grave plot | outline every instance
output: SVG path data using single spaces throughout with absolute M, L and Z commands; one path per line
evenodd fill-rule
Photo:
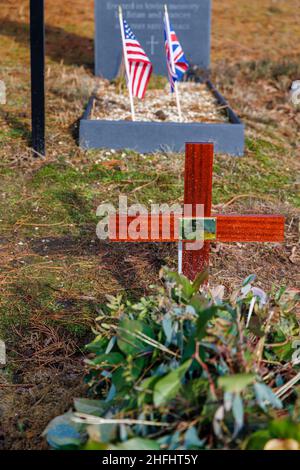
M 223 107 L 219 105 L 216 99 L 209 91 L 205 85 L 201 84 L 187 82 L 185 83 L 180 83 L 179 87 L 182 104 L 183 122 L 189 123 L 194 122 L 225 123 L 230 123 Z M 147 95 L 147 100 L 137 100 L 135 104 L 136 117 L 138 121 L 147 122 L 180 122 L 174 97 L 169 92 L 170 86 L 166 83 L 163 87 L 148 90 Z M 125 120 L 130 121 L 131 117 L 130 108 L 127 91 L 121 90 L 117 85 L 107 82 L 103 82 L 97 91 L 95 103 L 92 113 L 93 119 L 102 120 Z
M 181 83 L 181 102 L 183 110 L 183 122 L 179 122 L 175 109 L 176 101 L 168 90 L 148 90 L 144 101 L 137 105 L 137 114 L 135 123 L 130 119 L 128 95 L 124 94 L 124 99 L 119 93 L 116 97 L 113 89 L 101 90 L 99 99 L 99 89 L 90 99 L 86 110 L 80 123 L 80 144 L 84 149 L 97 148 L 130 149 L 143 153 L 156 151 L 162 148 L 177 152 L 183 150 L 184 142 L 193 141 L 213 142 L 216 152 L 242 156 L 244 152 L 244 125 L 210 80 L 205 80 L 205 84 Z M 211 0 L 192 1 L 173 0 L 169 2 L 170 19 L 185 52 L 189 63 L 202 71 L 207 77 L 210 65 L 211 14 Z M 124 18 L 130 23 L 153 65 L 155 74 L 167 76 L 165 52 L 163 19 L 164 2 L 159 1 L 154 3 L 142 1 L 123 4 Z M 104 2 L 96 0 L 95 7 L 96 32 L 95 39 L 95 74 L 110 81 L 120 74 L 122 60 L 122 43 L 120 39 L 120 28 L 118 20 L 118 1 Z

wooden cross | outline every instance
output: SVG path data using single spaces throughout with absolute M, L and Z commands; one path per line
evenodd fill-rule
M 124 236 L 131 224 L 136 220 L 138 216 L 130 217 L 119 215 L 115 219 L 111 216 L 109 231 L 111 241 L 118 242 L 122 241 L 137 242 L 179 242 L 183 247 L 183 253 L 179 257 L 183 274 L 191 280 L 195 280 L 196 275 L 209 267 L 210 239 L 219 242 L 283 242 L 285 218 L 279 215 L 247 215 L 243 216 L 237 215 L 212 215 L 212 196 L 213 162 L 214 147 L 212 143 L 187 143 L 186 148 L 184 205 L 192 204 L 192 217 L 196 217 L 196 205 L 204 205 L 204 223 L 209 222 L 210 237 L 204 239 L 204 245 L 200 250 L 190 251 L 188 246 L 191 242 L 184 239 L 180 236 L 179 223 L 182 217 L 174 215 L 170 218 L 162 214 L 155 216 L 144 216 L 147 233 L 137 239 Z M 167 239 L 163 230 L 167 223 L 170 224 L 170 234 Z M 153 226 L 159 227 L 153 236 Z
M 31 99 L 32 121 L 32 147 L 36 154 L 36 156 L 40 155 L 45 156 L 45 70 L 45 34 L 44 11 L 44 0 L 30 0 L 30 39 L 31 61 Z

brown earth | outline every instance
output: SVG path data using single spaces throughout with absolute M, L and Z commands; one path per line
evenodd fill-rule
M 80 233 L 73 234 L 70 220 L 65 221 L 63 217 L 41 221 L 28 213 L 0 228 L 0 315 L 11 314 L 3 325 L 7 328 L 8 367 L 0 372 L 0 449 L 45 449 L 46 445 L 41 434 L 49 420 L 68 409 L 72 403 L 72 397 L 83 394 L 83 346 L 89 337 L 89 329 L 106 294 L 129 292 L 135 296 L 146 293 L 150 284 L 156 282 L 159 268 L 163 263 L 176 266 L 176 246 L 134 246 L 112 247 L 92 243 L 94 224 L 80 223 Z M 215 210 L 229 212 L 279 212 L 287 215 L 286 242 L 281 245 L 213 245 L 212 256 L 212 284 L 224 284 L 230 292 L 251 272 L 257 272 L 260 286 L 267 289 L 284 285 L 294 289 L 299 279 L 299 214 L 295 196 L 298 188 L 300 116 L 288 101 L 291 81 L 300 78 L 299 58 L 300 50 L 299 14 L 300 1 L 270 0 L 214 0 L 212 55 L 214 80 L 247 124 L 247 152 L 243 162 L 223 156 L 217 157 L 215 173 Z M 31 182 L 49 163 L 57 162 L 63 155 L 66 161 L 63 165 L 82 172 L 93 163 L 112 172 L 121 170 L 125 174 L 136 164 L 146 174 L 148 163 L 143 166 L 138 156 L 107 155 L 103 152 L 85 153 L 76 147 L 77 121 L 95 84 L 92 74 L 93 54 L 93 2 L 89 0 L 46 1 L 47 39 L 47 161 L 35 159 L 29 147 L 30 116 L 29 101 L 28 0 L 2 0 L 0 11 L 0 79 L 7 81 L 9 98 L 6 106 L 0 105 L 0 149 L 1 168 L 15 170 L 18 199 L 43 205 L 44 196 L 42 192 L 35 193 Z M 90 183 L 93 194 L 92 209 L 105 200 L 108 194 L 119 194 L 127 191 L 133 198 L 149 190 L 149 181 L 132 181 L 127 175 L 124 182 L 110 180 Z M 162 179 L 169 175 L 169 158 L 173 159 L 172 178 L 182 178 L 182 156 L 156 156 L 150 157 L 154 170 L 162 174 L 161 181 L 153 178 L 154 183 L 164 191 L 169 183 Z M 1 197 L 9 191 L 14 192 L 14 186 L 5 186 L 7 180 L 3 169 Z M 24 316 L 28 310 L 30 314 L 29 323 L 15 322 L 14 315 Z M 175 192 L 170 194 L 170 203 L 180 199 L 181 195 Z M 26 224 L 37 226 L 40 222 L 39 232 L 30 231 Z M 279 169 L 273 181 L 272 165 Z M 270 179 L 261 177 L 264 171 L 270 174 Z M 76 328 L 88 327 L 78 335 Z M 65 230 L 58 224 L 67 224 Z M 68 207 L 72 210 L 73 200 Z

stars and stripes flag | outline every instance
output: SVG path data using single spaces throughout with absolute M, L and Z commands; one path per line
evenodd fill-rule
M 177 81 L 181 81 L 184 75 L 189 68 L 189 64 L 185 56 L 184 52 L 176 34 L 169 21 L 167 13 L 164 18 L 164 24 L 165 48 L 166 52 L 167 64 L 169 79 L 171 86 L 171 91 L 174 92 L 175 90 L 175 84 Z
M 123 20 L 124 33 L 125 39 L 125 43 L 124 45 L 126 57 L 129 65 L 129 70 L 130 76 L 129 85 L 132 89 L 132 95 L 141 99 L 144 98 L 145 94 L 153 69 L 152 63 L 151 62 L 128 24 L 126 20 Z

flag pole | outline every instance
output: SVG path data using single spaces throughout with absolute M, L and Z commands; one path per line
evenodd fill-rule
M 131 76 L 129 63 L 127 54 L 125 37 L 124 26 L 122 7 L 120 5 L 119 7 L 119 15 L 120 25 L 122 40 L 124 57 L 125 67 L 127 78 L 127 82 L 129 93 L 130 103 L 131 109 L 132 121 L 135 121 L 135 112 L 133 96 L 132 89 L 132 78 Z
M 178 246 L 178 274 L 183 274 L 183 242 L 181 241 L 179 241 Z
M 170 26 L 170 22 L 167 5 L 165 5 L 165 14 L 166 18 L 167 34 L 168 39 L 170 54 L 170 58 L 172 70 L 173 73 L 176 74 L 176 70 L 174 60 L 172 44 L 170 34 L 171 36 Z M 181 123 L 183 120 L 181 106 L 179 92 L 178 85 L 178 81 L 175 81 L 174 86 L 176 98 L 177 107 L 180 121 Z

